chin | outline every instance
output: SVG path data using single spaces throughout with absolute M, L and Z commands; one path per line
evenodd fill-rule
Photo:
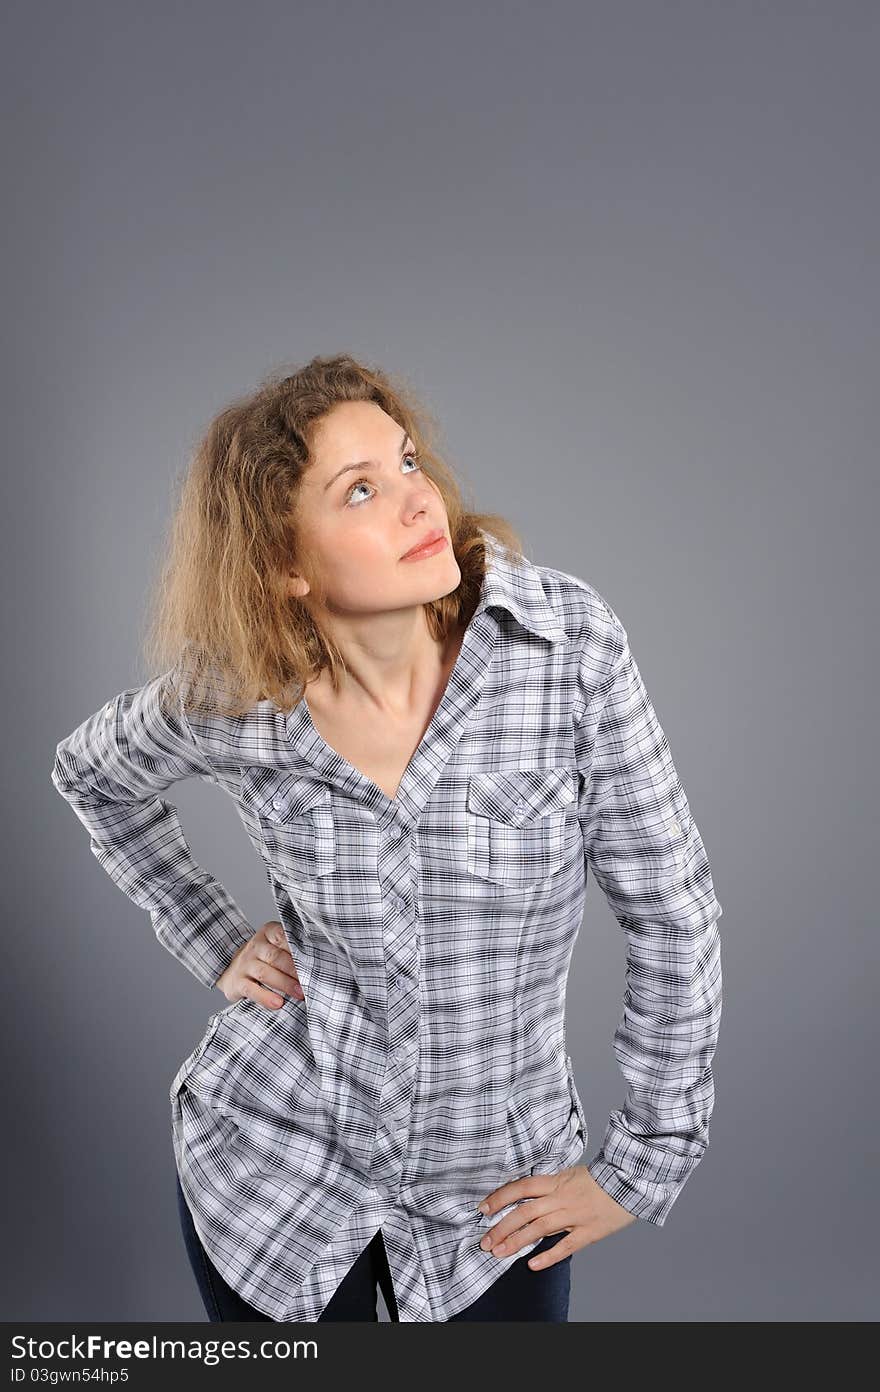
M 438 600 L 455 591 L 461 582 L 461 571 L 454 559 L 448 570 L 448 576 L 446 580 L 435 584 L 429 597 L 430 600 Z

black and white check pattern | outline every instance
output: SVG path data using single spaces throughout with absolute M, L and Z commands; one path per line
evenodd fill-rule
M 629 1089 L 588 1166 L 596 1181 L 630 1212 L 660 1227 L 705 1150 L 714 1098 L 712 1066 L 721 1017 L 720 905 L 701 838 L 620 619 L 592 585 L 563 571 L 509 559 L 488 532 L 489 562 L 482 592 L 446 691 L 393 799 L 324 742 L 303 701 L 287 716 L 266 700 L 240 718 L 160 710 L 167 674 L 114 697 L 58 745 L 52 780 L 89 832 L 92 853 L 128 897 L 150 912 L 158 939 L 209 989 L 254 930 L 216 878 L 195 862 L 164 789 L 189 775 L 209 779 L 228 791 L 264 864 L 305 995 L 274 1011 L 246 999 L 218 1011 L 169 1089 L 176 1164 L 199 1236 L 219 1271 L 244 1299 L 276 1321 L 315 1321 L 360 1252 L 382 1227 L 402 1321 L 444 1321 L 468 1305 L 538 1241 L 501 1259 L 479 1248 L 480 1238 L 512 1205 L 485 1219 L 475 1205 L 500 1183 L 528 1174 L 552 1172 L 582 1160 L 588 1128 L 564 1034 L 567 977 L 582 918 L 588 864 L 627 937 L 627 988 L 613 1047 Z

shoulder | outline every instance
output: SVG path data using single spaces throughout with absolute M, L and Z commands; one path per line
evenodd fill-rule
M 546 598 L 563 627 L 569 640 L 580 652 L 585 648 L 608 648 L 612 658 L 617 656 L 627 637 L 625 628 L 618 614 L 604 594 L 587 579 L 554 567 L 537 565 L 535 569 L 540 578 Z
M 534 567 L 540 577 L 546 598 L 564 629 L 571 645 L 576 691 L 573 713 L 576 721 L 580 720 L 589 706 L 607 691 L 628 651 L 629 643 L 626 629 L 618 613 L 604 593 L 586 578 L 554 567 L 541 565 Z
M 180 738 L 186 741 L 205 763 L 210 777 L 219 782 L 237 775 L 245 765 L 281 761 L 288 745 L 284 715 L 271 700 L 260 700 L 240 712 L 229 708 L 229 686 L 219 665 L 203 663 L 196 667 L 182 658 L 162 680 L 166 687 L 164 705 L 167 723 Z

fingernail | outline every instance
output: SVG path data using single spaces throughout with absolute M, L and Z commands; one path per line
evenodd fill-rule
M 478 1211 L 484 1215 L 488 1214 L 489 1210 L 488 1204 L 484 1200 L 478 1207 Z

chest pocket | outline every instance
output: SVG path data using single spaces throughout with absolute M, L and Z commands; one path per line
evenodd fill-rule
M 264 858 L 272 874 L 285 885 L 303 886 L 320 877 L 332 873 L 336 867 L 336 836 L 331 792 L 328 786 L 317 779 L 297 774 L 286 774 L 262 767 L 244 769 L 241 782 L 241 799 L 258 824 Z
M 467 794 L 467 864 L 470 874 L 505 885 L 524 885 L 542 881 L 562 867 L 566 854 L 568 807 L 576 802 L 576 775 L 573 769 L 558 767 L 481 773 L 470 776 Z

